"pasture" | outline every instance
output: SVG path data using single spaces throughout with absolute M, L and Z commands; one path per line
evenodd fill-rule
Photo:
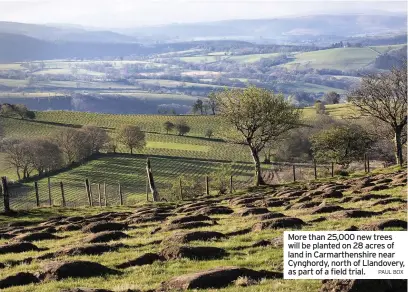
M 250 269 L 226 278 L 218 269 L 216 281 L 212 278 L 204 281 L 198 281 L 195 287 L 204 292 L 216 291 L 212 287 L 217 284 L 219 292 L 300 292 L 331 291 L 321 280 L 286 280 L 282 279 L 283 265 L 283 232 L 290 230 L 343 230 L 351 228 L 359 230 L 406 230 L 406 171 L 387 171 L 383 173 L 371 174 L 369 178 L 374 185 L 381 185 L 381 180 L 387 179 L 391 180 L 386 190 L 369 192 L 365 189 L 355 189 L 367 178 L 359 177 L 350 180 L 317 182 L 306 185 L 296 184 L 244 191 L 232 195 L 197 198 L 193 201 L 181 201 L 163 204 L 141 203 L 132 206 L 120 207 L 116 206 L 76 208 L 39 208 L 17 214 L 12 218 L 0 215 L 0 224 L 4 234 L 10 234 L 9 239 L 0 239 L 0 261 L 3 265 L 0 280 L 24 271 L 28 281 L 20 282 L 14 287 L 5 286 L 5 292 L 52 292 L 75 287 L 97 288 L 120 292 L 129 290 L 146 291 L 174 288 L 175 283 L 191 284 L 190 274 L 216 268 L 237 267 Z M 316 207 L 300 208 L 296 201 L 307 197 L 309 193 L 325 189 L 322 195 L 313 197 L 309 203 L 317 204 Z M 31 242 L 30 248 L 18 253 L 5 249 L 12 243 L 18 245 L 23 239 Z M 332 191 L 333 185 L 342 186 L 341 197 L 325 199 Z M 272 202 L 277 200 L 285 202 L 283 206 L 273 206 Z M 46 274 L 46 280 L 35 278 L 38 273 Z M 74 267 L 84 269 L 79 278 Z M 87 268 L 82 261 L 86 261 L 95 268 Z M 260 269 L 274 273 L 257 274 Z M 326 207 L 333 207 L 324 209 L 318 205 L 324 201 Z M 103 237 L 101 231 L 108 230 L 108 236 Z M 51 262 L 58 269 L 54 272 L 50 267 Z M 77 266 L 73 267 L 66 263 L 75 262 Z M 387 283 L 394 285 L 398 279 Z M 405 183 L 399 183 L 405 175 Z M 114 232 L 119 236 L 110 238 Z M 192 212 L 198 216 L 188 216 Z M 94 272 L 96 268 L 104 272 Z M 115 224 L 107 225 L 104 221 Z M 7 226 L 12 220 L 14 224 Z M 188 223 L 174 223 L 179 221 Z
M 337 48 L 301 53 L 294 55 L 295 60 L 280 66 L 283 66 L 290 69 L 305 69 L 309 68 L 322 69 L 354 70 L 363 68 L 374 62 L 379 53 L 367 47 L 362 48 Z

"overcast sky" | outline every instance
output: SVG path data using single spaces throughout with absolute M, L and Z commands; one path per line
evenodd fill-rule
M 172 23 L 197 22 L 230 19 L 247 19 L 281 17 L 292 15 L 299 15 L 346 12 L 351 13 L 397 12 L 406 13 L 407 9 L 406 1 L 301 1 L 247 0 L 115 0 L 0 0 L 0 21 L 11 21 L 33 23 L 68 23 L 94 27 L 115 28 L 131 27 Z

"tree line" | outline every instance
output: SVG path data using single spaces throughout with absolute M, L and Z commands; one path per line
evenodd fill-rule
M 121 127 L 110 136 L 106 130 L 92 125 L 88 125 L 78 129 L 74 128 L 68 128 L 58 131 L 51 137 L 25 138 L 3 138 L 0 143 L 0 150 L 5 153 L 7 162 L 15 169 L 18 179 L 27 179 L 35 172 L 40 176 L 46 175 L 47 173 L 82 162 L 91 156 L 99 153 L 103 151 L 116 153 L 117 149 L 120 145 L 124 146 L 133 154 L 135 150 L 140 150 L 144 148 L 146 144 L 145 139 L 145 134 L 138 126 L 130 125 L 125 125 Z
M 294 134 L 295 139 L 303 136 L 297 134 L 314 127 L 302 120 L 300 110 L 287 101 L 282 94 L 276 94 L 269 90 L 251 86 L 244 89 L 230 89 L 216 93 L 215 98 L 218 109 L 218 113 L 230 127 L 231 131 L 223 133 L 229 142 L 248 146 L 254 162 L 255 172 L 255 185 L 266 184 L 262 175 L 260 155 L 264 152 L 270 153 L 270 149 L 289 136 Z M 405 158 L 403 148 L 407 141 L 407 72 L 406 67 L 399 69 L 395 68 L 390 72 L 368 75 L 363 78 L 360 86 L 348 94 L 348 99 L 354 106 L 358 110 L 360 121 L 372 120 L 374 124 L 379 124 L 386 134 L 377 134 L 377 138 L 382 138 L 394 143 L 394 150 L 395 162 L 402 167 Z M 363 159 L 363 154 L 370 150 L 376 141 L 361 125 L 344 122 L 334 122 L 328 127 L 314 133 L 302 141 L 310 150 L 309 155 L 321 161 L 328 161 L 337 163 L 345 166 L 352 161 Z M 297 142 L 292 146 L 298 146 Z

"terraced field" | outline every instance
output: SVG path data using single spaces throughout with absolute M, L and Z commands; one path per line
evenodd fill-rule
M 94 291 L 86 288 L 106 289 L 101 291 L 136 291 L 149 292 L 179 291 L 290 292 L 330 292 L 335 291 L 350 292 L 356 289 L 371 289 L 374 280 L 338 281 L 322 282 L 318 280 L 283 280 L 283 230 L 391 230 L 398 231 L 407 230 L 406 171 L 387 170 L 383 173 L 343 180 L 314 182 L 306 185 L 296 184 L 257 189 L 233 195 L 223 196 L 201 197 L 189 202 L 145 204 L 129 207 L 98 207 L 77 209 L 67 208 L 44 208 L 16 214 L 11 218 L 0 214 L 0 267 L 1 271 L 0 286 L 6 292 L 17 292 Z M 392 280 L 383 285 L 394 291 L 406 287 L 406 280 Z M 375 285 L 382 285 L 380 280 Z M 79 290 L 74 287 L 85 287 Z

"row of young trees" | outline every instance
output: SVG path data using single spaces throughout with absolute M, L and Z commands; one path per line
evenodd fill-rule
M 56 133 L 51 137 L 44 137 L 31 139 L 15 138 L 8 138 L 1 140 L 0 146 L 0 150 L 6 154 L 6 158 L 9 164 L 15 169 L 18 179 L 25 179 L 30 177 L 35 170 L 40 177 L 48 172 L 83 161 L 89 157 L 102 151 L 115 152 L 119 145 L 126 146 L 132 155 L 135 149 L 141 149 L 146 146 L 145 138 L 145 134 L 139 127 L 131 125 L 125 125 L 117 130 L 112 136 L 109 136 L 106 130 L 95 126 L 85 126 L 79 129 L 71 128 L 67 128 Z

